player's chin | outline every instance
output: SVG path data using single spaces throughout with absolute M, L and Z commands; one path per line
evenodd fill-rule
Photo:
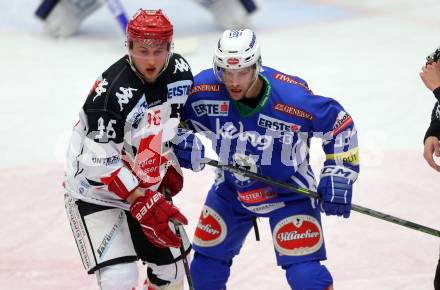
M 146 71 L 143 75 L 145 80 L 149 83 L 154 83 L 158 77 L 159 74 L 155 71 L 153 72 L 150 71 Z
M 241 101 L 239 100 L 243 99 L 244 95 L 241 91 L 239 92 L 235 92 L 229 91 L 230 98 L 235 101 Z

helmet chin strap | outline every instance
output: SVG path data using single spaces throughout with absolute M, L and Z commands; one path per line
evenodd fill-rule
M 260 64 L 257 63 L 255 67 L 255 71 L 252 83 L 249 87 L 249 88 L 244 95 L 244 97 L 248 96 L 248 94 L 257 83 L 260 70 L 261 67 Z

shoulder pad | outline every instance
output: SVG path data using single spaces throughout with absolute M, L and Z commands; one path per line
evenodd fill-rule
M 182 74 L 186 74 L 190 73 L 192 79 L 192 74 L 190 65 L 189 64 L 184 57 L 183 58 L 180 54 L 174 53 L 173 54 L 169 60 L 168 66 L 166 70 L 167 72 L 168 70 L 171 75 Z
M 278 71 L 272 68 L 268 67 L 263 67 L 262 72 L 262 74 L 266 76 L 271 82 L 274 87 L 285 84 L 291 85 L 296 88 L 302 90 L 300 89 L 304 90 L 307 94 L 313 94 L 312 90 L 309 87 L 306 81 L 296 76 L 289 75 Z
M 285 74 L 278 72 L 276 72 L 273 76 L 274 79 L 289 84 L 296 86 L 301 87 L 306 90 L 307 90 L 308 93 L 313 94 L 312 90 L 308 87 L 308 84 L 303 80 L 297 77 L 295 77 Z
M 121 117 L 125 115 L 126 108 L 132 99 L 136 99 L 135 102 L 143 93 L 143 84 L 141 80 L 130 67 L 125 57 L 124 57 L 107 69 L 95 82 L 88 96 L 83 108 L 85 112 L 94 111 L 107 111 Z

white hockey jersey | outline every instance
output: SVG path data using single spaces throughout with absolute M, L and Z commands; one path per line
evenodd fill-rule
M 106 70 L 98 79 L 91 90 L 79 115 L 79 121 L 74 127 L 67 154 L 67 158 L 65 166 L 65 189 L 72 197 L 91 203 L 128 209 L 128 203 L 113 192 L 109 191 L 106 181 L 123 167 L 128 168 L 133 176 L 139 180 L 140 186 L 154 190 L 159 186 L 161 179 L 170 165 L 174 166 L 181 173 L 177 160 L 173 152 L 166 144 L 175 136 L 175 132 L 180 120 L 180 112 L 187 98 L 194 79 L 189 66 L 183 57 L 177 54 L 173 54 L 165 71 L 159 76 L 154 85 L 149 85 L 142 80 L 131 66 L 128 56 L 123 57 Z

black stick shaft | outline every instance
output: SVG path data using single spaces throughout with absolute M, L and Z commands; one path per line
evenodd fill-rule
M 224 164 L 220 164 L 218 161 L 206 158 L 205 157 L 204 163 L 209 165 L 215 167 L 235 173 L 251 178 L 261 181 L 267 184 L 286 189 L 291 191 L 297 193 L 310 197 L 315 198 L 320 198 L 318 193 L 309 190 L 304 188 L 299 188 L 285 182 L 280 181 L 255 173 L 230 165 Z M 357 212 L 377 218 L 389 222 L 402 226 L 428 234 L 433 236 L 440 237 L 440 231 L 429 227 L 425 226 L 406 220 L 368 208 L 354 204 L 352 204 L 352 210 Z
M 173 223 L 176 235 L 177 235 L 181 242 L 181 244 L 179 248 L 181 256 L 182 261 L 184 266 L 185 273 L 187 280 L 189 288 L 189 290 L 194 290 L 193 282 L 192 279 L 190 271 L 189 264 L 186 252 L 184 246 L 184 242 L 181 234 L 180 229 L 177 223 L 173 221 L 172 223 Z M 172 196 L 168 189 L 165 189 L 164 192 L 165 197 L 172 203 Z
M 188 285 L 190 290 L 194 290 L 194 288 L 191 275 L 190 272 L 189 264 L 186 253 L 184 248 L 182 236 L 181 235 L 179 226 L 175 223 L 174 224 L 176 234 L 179 238 L 181 240 L 181 244 L 179 248 L 180 250 L 181 256 L 183 263 L 185 272 L 187 279 Z

